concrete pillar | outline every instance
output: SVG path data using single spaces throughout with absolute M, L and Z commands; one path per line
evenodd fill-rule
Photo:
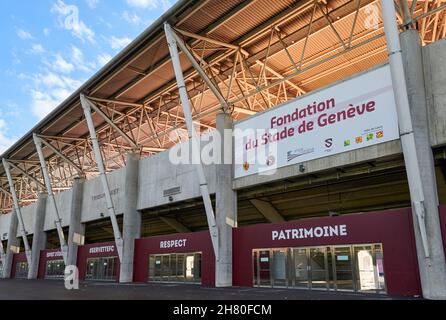
M 29 266 L 28 275 L 28 280 L 33 280 L 37 279 L 40 259 L 40 252 L 46 248 L 47 235 L 44 230 L 44 226 L 46 209 L 47 195 L 43 193 L 40 193 L 38 198 L 36 210 L 34 214 L 35 218 L 33 235 L 31 263 Z
M 141 225 L 141 214 L 137 209 L 137 205 L 139 165 L 139 157 L 133 153 L 129 153 L 127 156 L 126 166 L 124 198 L 125 198 L 124 205 L 123 236 L 123 251 L 120 272 L 120 283 L 129 283 L 133 282 L 133 270 L 135 239 L 140 239 Z
M 423 296 L 428 299 L 446 299 L 446 267 L 442 239 L 438 207 L 439 203 L 437 191 L 434 160 L 429 137 L 429 130 L 425 86 L 421 41 L 417 30 L 406 30 L 401 35 L 401 45 L 409 99 L 418 159 L 425 199 L 425 217 L 430 257 L 426 259 L 423 247 L 422 240 L 417 217 L 413 214 L 417 252 Z
M 11 249 L 11 247 L 20 247 L 20 240 L 17 236 L 18 226 L 18 217 L 14 209 L 11 214 L 10 226 L 9 228 L 8 235 L 7 248 L 5 248 L 6 254 L 4 266 L 3 265 L 4 271 L 4 279 L 10 279 L 11 275 L 12 265 L 14 253 Z
M 217 115 L 217 130 L 221 138 L 219 159 L 221 163 L 216 165 L 216 219 L 219 235 L 219 245 L 218 243 L 219 258 L 216 262 L 216 287 L 228 287 L 232 286 L 232 230 L 237 224 L 236 194 L 232 188 L 232 179 L 233 175 L 232 170 L 232 120 L 229 114 L 221 113 Z
M 67 266 L 72 265 L 76 267 L 77 263 L 78 243 L 74 242 L 74 235 L 77 234 L 83 236 L 85 235 L 85 225 L 81 221 L 82 208 L 83 192 L 83 180 L 79 178 L 75 178 L 72 190 L 72 195 L 70 213 L 70 219 L 68 241 L 68 251 Z

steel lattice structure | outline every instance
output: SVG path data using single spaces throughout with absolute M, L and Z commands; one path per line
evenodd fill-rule
M 106 172 L 125 166 L 125 155 L 130 151 L 136 151 L 143 157 L 152 156 L 188 139 L 184 116 L 162 26 L 161 20 L 170 20 L 177 38 L 184 44 L 181 60 L 194 121 L 200 134 L 215 129 L 215 115 L 223 108 L 230 111 L 235 121 L 268 109 L 334 82 L 387 61 L 386 44 L 378 0 L 269 1 L 224 1 L 208 0 L 199 2 L 181 1 L 164 17 L 134 42 L 31 132 L 3 155 L 10 165 L 15 190 L 21 206 L 36 202 L 39 192 L 46 192 L 42 170 L 32 137 L 33 132 L 40 139 L 53 190 L 57 193 L 70 189 L 75 177 L 91 178 L 99 176 L 92 141 L 80 106 L 79 93 L 83 93 L 91 101 L 94 123 Z M 446 1 L 438 0 L 403 1 L 396 1 L 400 28 L 417 28 L 425 45 L 446 37 Z M 0 169 L 0 213 L 9 213 L 13 206 L 9 186 L 4 170 Z

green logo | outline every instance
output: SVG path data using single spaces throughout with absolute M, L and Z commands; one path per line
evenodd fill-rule
M 351 141 L 349 140 L 345 140 L 344 143 L 344 147 L 347 147 L 351 145 Z
M 373 133 L 371 134 L 367 134 L 367 141 L 370 141 L 374 139 L 374 134 Z

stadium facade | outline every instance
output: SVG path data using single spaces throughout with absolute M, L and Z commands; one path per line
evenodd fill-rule
M 444 1 L 333 0 L 327 1 L 181 0 L 3 155 L 0 171 L 0 225 L 1 273 L 4 278 L 63 279 L 65 266 L 76 265 L 82 280 L 130 282 L 183 282 L 220 287 L 236 286 L 362 292 L 402 296 L 422 296 L 429 299 L 446 299 L 446 39 L 446 9 Z

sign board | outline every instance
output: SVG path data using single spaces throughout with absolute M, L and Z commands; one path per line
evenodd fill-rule
M 373 70 L 314 93 L 289 102 L 283 105 L 238 123 L 234 125 L 235 143 L 235 179 L 255 174 L 271 172 L 271 170 L 292 165 L 386 142 L 399 139 L 398 123 L 395 100 L 389 66 L 386 65 Z

